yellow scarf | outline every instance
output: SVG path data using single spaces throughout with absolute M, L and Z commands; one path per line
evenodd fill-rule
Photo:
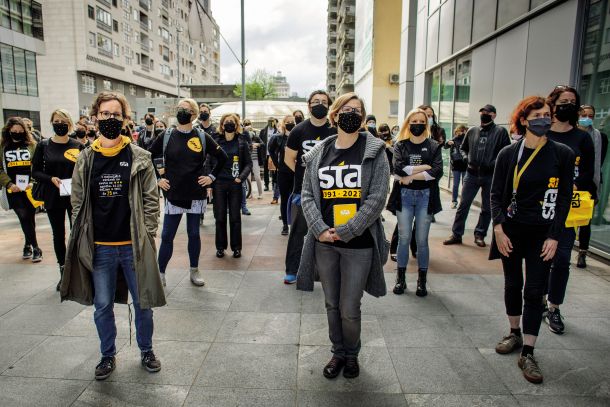
M 100 139 L 96 139 L 91 145 L 92 150 L 100 153 L 106 157 L 113 157 L 117 155 L 127 146 L 131 144 L 131 140 L 125 136 L 121 136 L 121 142 L 116 145 L 116 146 L 108 148 L 104 148 L 101 144 Z

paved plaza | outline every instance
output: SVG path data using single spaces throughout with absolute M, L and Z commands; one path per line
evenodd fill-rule
M 610 267 L 590 259 L 588 270 L 573 269 L 564 308 L 566 335 L 553 335 L 543 323 L 536 354 L 546 379 L 541 386 L 527 383 L 516 366 L 518 354 L 503 356 L 494 353 L 495 344 L 508 330 L 503 301 L 503 279 L 500 262 L 487 261 L 488 250 L 475 247 L 468 229 L 462 246 L 443 247 L 442 240 L 448 236 L 455 210 L 445 209 L 432 226 L 429 295 L 424 299 L 414 296 L 416 262 L 411 259 L 407 295 L 392 295 L 394 262 L 385 265 L 389 295 L 378 299 L 365 294 L 363 301 L 361 375 L 355 380 L 323 378 L 322 368 L 331 356 L 322 290 L 318 282 L 313 293 L 304 293 L 282 283 L 286 237 L 280 235 L 279 205 L 269 206 L 270 196 L 261 201 L 250 201 L 251 217 L 242 216 L 244 248 L 241 259 L 215 258 L 213 217 L 209 214 L 202 229 L 203 248 L 200 262 L 207 284 L 201 289 L 189 283 L 185 226 L 181 227 L 167 274 L 167 307 L 154 310 L 154 349 L 163 366 L 159 374 L 150 374 L 141 368 L 135 337 L 130 338 L 127 306 L 117 306 L 117 369 L 105 383 L 93 380 L 94 369 L 99 359 L 99 343 L 93 320 L 93 309 L 70 302 L 60 304 L 55 288 L 58 277 L 46 215 L 37 215 L 38 235 L 45 257 L 40 265 L 20 260 L 23 238 L 13 212 L 0 213 L 0 406 L 326 406 L 554 406 L 610 406 Z M 386 232 L 390 236 L 396 220 L 392 215 L 384 212 Z M 475 221 L 474 211 L 468 222 L 471 228 Z M 443 207 L 450 208 L 447 195 Z

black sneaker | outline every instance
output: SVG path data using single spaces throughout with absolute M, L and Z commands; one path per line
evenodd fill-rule
M 25 245 L 23 249 L 23 252 L 22 259 L 26 260 L 32 258 L 32 249 L 31 245 Z
M 108 378 L 112 373 L 115 369 L 116 366 L 115 361 L 115 357 L 102 357 L 100 363 L 96 366 L 95 371 L 95 380 L 104 380 Z
M 359 368 L 358 359 L 359 358 L 351 356 L 353 357 L 347 357 L 346 360 L 345 366 L 343 372 L 343 376 L 347 379 L 351 379 L 355 378 L 359 376 Z
M 40 248 L 36 247 L 37 248 L 33 248 L 32 261 L 34 263 L 42 262 L 43 258 L 42 252 Z
M 141 353 L 141 361 L 142 365 L 147 371 L 152 373 L 161 371 L 161 362 L 157 359 L 152 350 Z
M 546 320 L 549 326 L 549 330 L 554 333 L 560 335 L 564 333 L 565 327 L 559 309 L 555 308 L 556 309 L 549 309 L 546 318 Z
M 241 255 L 241 250 L 235 250 L 233 253 L 233 258 L 240 258 L 242 254 Z
M 284 225 L 281 232 L 281 235 L 285 236 L 289 234 L 289 227 L 286 225 Z
M 444 245 L 449 245 L 462 244 L 462 237 L 460 236 L 451 235 L 448 239 L 443 242 Z
M 225 254 L 224 250 L 217 250 L 216 255 L 217 258 L 222 258 L 226 255 Z
M 58 291 L 59 293 L 61 286 L 64 270 L 64 266 L 60 266 L 59 270 L 60 272 L 60 279 L 58 283 L 57 282 L 56 291 Z
M 344 359 L 333 356 L 326 366 L 324 367 L 323 372 L 324 377 L 331 379 L 336 378 L 345 364 L 345 360 Z

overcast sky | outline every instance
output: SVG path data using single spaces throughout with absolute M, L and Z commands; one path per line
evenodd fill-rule
M 313 89 L 326 88 L 327 0 L 245 0 L 246 70 L 246 77 L 257 69 L 264 69 L 271 73 L 281 70 L 291 87 L 291 93 L 296 92 L 301 96 L 307 96 Z M 240 42 L 240 0 L 212 0 L 212 13 L 220 28 L 222 34 L 240 58 L 241 53 Z M 221 82 L 225 84 L 241 82 L 241 73 L 239 64 L 221 38 Z

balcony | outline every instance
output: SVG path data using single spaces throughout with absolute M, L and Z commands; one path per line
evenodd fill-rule
M 144 31 L 148 32 L 149 30 L 148 24 L 148 20 L 144 21 L 141 20 L 140 23 L 140 28 Z
M 169 0 L 161 0 L 161 5 L 167 9 L 169 9 Z
M 139 0 L 139 3 L 140 7 L 147 11 L 149 11 L 149 4 L 148 0 Z
M 97 27 L 100 29 L 109 33 L 112 33 L 112 26 L 110 26 L 98 20 L 97 21 Z

